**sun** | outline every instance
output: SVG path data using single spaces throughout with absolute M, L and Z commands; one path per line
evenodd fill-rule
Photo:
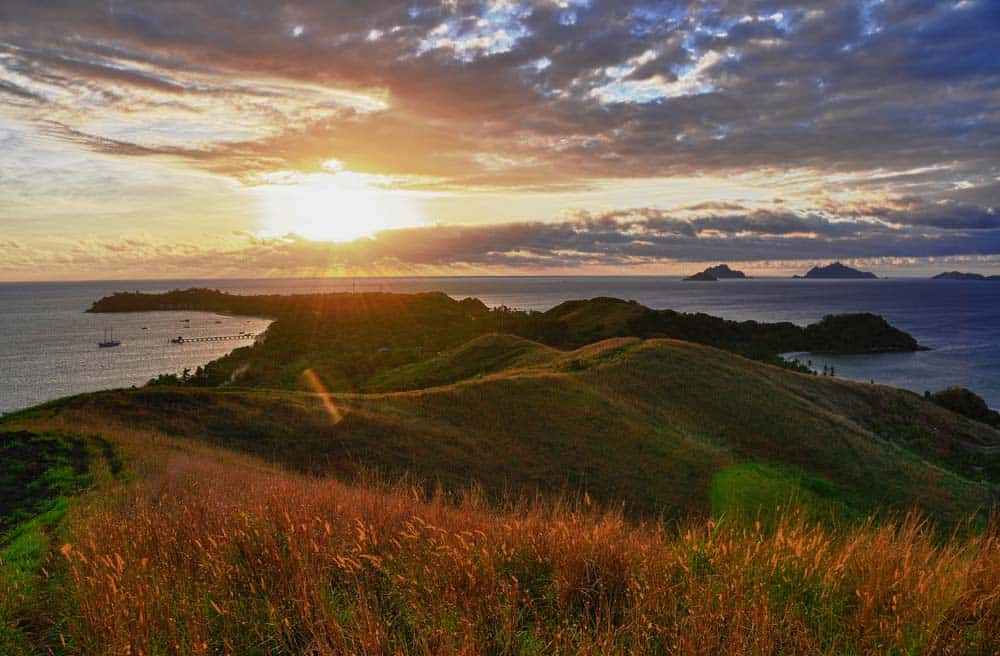
M 285 235 L 291 233 L 312 241 L 345 242 L 373 235 L 381 230 L 422 225 L 424 221 L 414 196 L 406 191 L 391 188 L 386 180 L 380 176 L 353 173 L 339 170 L 331 166 L 323 173 L 286 175 L 274 181 L 254 188 L 258 196 L 262 235 Z

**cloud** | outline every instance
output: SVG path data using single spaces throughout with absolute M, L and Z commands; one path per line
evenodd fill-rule
M 1000 251 L 1000 224 L 961 226 L 951 223 L 944 227 L 926 225 L 920 214 L 894 224 L 875 218 L 839 217 L 766 211 L 735 212 L 729 203 L 723 213 L 678 216 L 652 207 L 597 213 L 581 212 L 559 223 L 519 222 L 481 225 L 442 225 L 384 230 L 371 237 L 340 243 L 310 241 L 294 234 L 269 237 L 236 230 L 223 242 L 201 244 L 188 242 L 170 243 L 135 236 L 112 240 L 83 239 L 70 248 L 32 249 L 32 263 L 50 268 L 92 272 L 97 278 L 112 270 L 119 277 L 153 269 L 159 277 L 296 276 L 343 274 L 393 275 L 527 270 L 537 272 L 573 270 L 608 270 L 659 271 L 693 267 L 697 263 L 724 261 L 753 263 L 765 269 L 768 261 L 803 263 L 833 259 L 905 262 L 990 256 Z M 0 264 L 0 271 L 10 270 L 23 259 Z
M 107 153 L 107 140 L 131 141 L 86 130 L 97 112 L 129 114 L 151 107 L 171 116 L 194 112 L 211 125 L 260 111 L 247 139 L 214 144 L 208 139 L 194 149 L 181 133 L 154 146 L 133 134 L 134 149 L 116 144 L 118 154 L 147 154 L 147 148 L 189 157 L 195 165 L 228 172 L 302 168 L 336 157 L 352 169 L 447 178 L 471 184 L 516 185 L 549 180 L 671 175 L 679 171 L 814 166 L 840 171 L 879 166 L 895 170 L 951 160 L 996 169 L 988 154 L 1000 131 L 995 105 L 1000 56 L 997 4 L 982 0 L 957 3 L 891 2 L 767 3 L 767 9 L 742 1 L 712 3 L 445 1 L 345 3 L 195 2 L 38 3 L 30 0 L 7 0 L 0 9 L 0 67 L 8 73 L 2 91 L 46 105 L 74 143 Z M 509 165 L 487 167 L 479 154 L 502 153 Z M 341 101 L 324 98 L 318 89 L 337 90 Z M 271 98 L 272 112 L 260 107 L 260 95 Z M 350 136 L 372 133 L 371 144 Z
M 83 269 L 156 262 L 166 271 L 206 270 L 216 261 L 236 272 L 308 272 L 340 267 L 546 269 L 721 260 L 974 256 L 999 252 L 1000 152 L 1000 6 L 991 1 L 862 0 L 665 2 L 590 0 L 374 0 L 365 3 L 160 0 L 2 0 L 0 7 L 0 142 L 0 188 L 6 201 L 4 228 L 22 243 L 17 266 L 76 261 Z M 474 208 L 453 224 L 393 231 L 346 245 L 230 235 L 232 228 L 255 230 L 250 187 L 280 172 L 319 173 L 334 159 L 351 173 L 391 176 L 397 188 L 443 191 Z M 47 250 L 39 233 L 119 233 L 133 221 L 167 224 L 191 216 L 168 243 L 160 230 L 142 245 L 96 239 L 76 251 Z M 545 217 L 525 211 L 503 216 L 503 194 L 566 199 Z M 655 181 L 690 180 L 680 200 L 614 195 L 615 186 L 651 190 Z M 190 227 L 219 223 L 208 244 L 187 244 Z M 720 180 L 745 181 L 756 195 L 720 194 Z M 479 217 L 480 199 L 493 194 L 498 211 Z M 518 216 L 547 220 L 511 222 Z

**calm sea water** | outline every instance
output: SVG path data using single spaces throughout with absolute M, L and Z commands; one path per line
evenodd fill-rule
M 489 305 L 544 310 L 568 299 L 607 296 L 634 299 L 650 307 L 703 312 L 736 320 L 814 322 L 826 314 L 867 311 L 881 314 L 934 350 L 925 352 L 866 356 L 809 356 L 817 367 L 833 365 L 839 376 L 900 386 L 919 392 L 957 385 L 968 387 L 984 397 L 992 407 L 1000 408 L 1000 283 L 972 281 L 892 280 L 828 281 L 769 279 L 691 283 L 662 277 L 459 277 L 451 278 L 321 279 L 287 280 L 203 280 L 0 284 L 0 411 L 7 412 L 68 394 L 141 384 L 161 373 L 192 369 L 222 355 L 239 344 L 230 342 L 173 345 L 167 340 L 179 334 L 190 336 L 259 332 L 267 326 L 267 320 L 189 312 L 169 312 L 116 315 L 84 314 L 92 301 L 117 290 L 159 291 L 200 285 L 245 294 L 368 291 L 414 292 L 439 290 L 456 297 L 477 296 Z M 105 328 L 113 328 L 123 346 L 100 350 L 96 345 Z

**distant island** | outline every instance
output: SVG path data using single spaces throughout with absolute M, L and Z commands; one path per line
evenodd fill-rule
M 795 278 L 804 279 L 876 279 L 877 277 L 874 273 L 860 270 L 847 266 L 838 261 L 826 266 L 816 266 L 811 269 L 803 276 L 794 276 Z
M 716 281 L 720 279 L 746 279 L 749 277 L 742 271 L 731 269 L 727 264 L 720 264 L 715 266 L 709 267 L 699 273 L 683 278 L 687 281 Z
M 987 276 L 982 274 L 954 271 L 940 273 L 931 279 L 940 280 L 974 280 L 978 281 L 993 280 L 1000 280 L 1000 275 L 993 275 Z

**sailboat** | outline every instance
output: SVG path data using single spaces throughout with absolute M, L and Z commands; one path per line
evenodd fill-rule
M 98 342 L 98 346 L 102 348 L 116 347 L 121 345 L 121 342 L 119 340 L 115 340 L 113 334 L 113 329 L 111 329 L 110 338 L 106 328 L 104 334 L 104 338 L 102 341 Z

